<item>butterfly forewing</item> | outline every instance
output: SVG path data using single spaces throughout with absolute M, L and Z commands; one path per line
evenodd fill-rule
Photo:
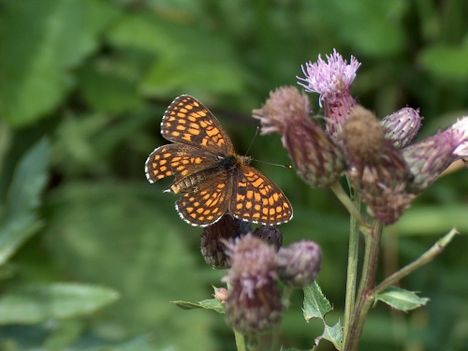
M 169 144 L 159 147 L 152 152 L 146 160 L 145 169 L 146 176 L 149 182 L 153 183 L 166 177 L 175 176 L 177 180 L 183 177 L 188 176 L 214 165 L 219 161 L 210 153 L 203 151 L 202 149 L 183 144 L 175 143 L 177 144 Z
M 185 193 L 176 203 L 176 208 L 182 219 L 191 224 L 197 226 L 205 226 L 213 223 L 219 220 L 228 210 L 228 200 L 232 190 L 228 172 L 224 171 L 219 172 L 201 184 L 193 191 Z
M 173 101 L 166 111 L 161 124 L 161 133 L 167 140 L 196 146 L 204 149 L 215 154 L 221 154 L 228 155 L 234 152 L 232 143 L 213 114 L 195 98 L 187 95 L 181 95 Z
M 247 221 L 267 225 L 276 225 L 287 222 L 291 219 L 293 214 L 291 205 L 286 197 L 280 189 L 271 181 L 254 168 L 246 165 L 241 165 L 235 177 L 233 185 L 234 189 L 230 205 L 230 211 L 236 218 Z

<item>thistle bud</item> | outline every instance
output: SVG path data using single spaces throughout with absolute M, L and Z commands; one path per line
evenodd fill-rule
M 310 107 L 308 98 L 299 92 L 299 90 L 291 86 L 283 86 L 271 92 L 269 97 L 262 108 L 253 110 L 252 113 L 253 117 L 259 120 L 261 125 L 261 133 L 263 134 L 278 133 L 283 136 L 287 125 L 294 123 L 298 119 L 304 119 L 309 115 Z
M 349 63 L 334 49 L 332 54 L 326 56 L 326 61 L 322 59 L 320 55 L 315 63 L 309 62 L 302 66 L 304 77 L 298 77 L 298 84 L 304 87 L 307 92 L 314 92 L 320 95 L 319 100 L 321 107 L 323 104 L 327 120 L 327 124 L 326 128 L 328 132 L 334 139 L 338 138 L 341 132 L 341 128 L 348 115 L 351 108 L 356 105 L 356 102 L 350 93 L 350 87 L 356 76 L 356 73 L 361 64 L 351 55 Z
M 282 245 L 283 239 L 282 234 L 278 227 L 276 226 L 269 226 L 263 225 L 254 230 L 253 235 L 254 236 L 261 239 L 265 242 L 274 247 L 276 251 L 278 251 Z
M 343 126 L 342 141 L 344 151 L 348 161 L 348 175 L 353 185 L 360 193 L 363 199 L 367 204 L 371 214 L 385 224 L 390 224 L 396 221 L 409 205 L 412 198 L 406 192 L 406 186 L 410 178 L 410 173 L 399 151 L 390 142 L 386 140 L 384 130 L 374 115 L 369 111 L 357 105 L 351 112 L 349 118 Z
M 408 145 L 416 136 L 421 126 L 422 117 L 420 116 L 419 111 L 408 107 L 399 110 L 394 113 L 387 116 L 381 121 L 381 125 L 384 127 L 386 139 L 391 141 L 396 148 L 402 148 Z
M 266 134 L 274 132 L 281 134 L 283 146 L 286 148 L 299 176 L 312 186 L 326 186 L 335 182 L 339 177 L 344 167 L 342 156 L 340 150 L 318 124 L 309 119 L 309 103 L 307 97 L 303 95 L 295 87 L 282 87 L 271 93 L 269 98 L 261 109 L 253 110 L 253 117 L 260 120 L 262 133 Z
M 277 284 L 275 270 L 276 266 L 274 249 L 263 241 L 248 234 L 239 240 L 230 247 L 231 268 L 224 280 L 228 282 L 229 288 L 225 308 L 227 320 L 235 329 L 245 334 L 252 334 L 262 332 L 271 328 L 281 320 L 282 305 L 281 296 Z
M 328 135 L 321 129 L 319 125 L 309 119 L 301 119 L 288 126 L 283 137 L 285 147 L 288 151 L 290 157 L 296 168 L 297 173 L 304 181 L 312 186 L 317 187 L 327 186 L 336 182 L 344 169 L 344 163 L 341 151 Z
M 220 269 L 229 267 L 229 256 L 226 249 L 225 242 L 229 240 L 234 239 L 243 235 L 250 231 L 250 226 L 246 223 L 234 218 L 229 215 L 224 215 L 220 220 L 204 229 L 201 236 L 201 253 L 206 263 L 212 267 Z
M 277 264 L 279 277 L 286 285 L 301 288 L 308 285 L 314 281 L 320 269 L 321 259 L 321 253 L 320 248 L 314 241 L 307 241 L 303 240 L 292 244 L 287 247 L 280 249 L 277 255 Z
M 442 132 L 436 134 L 408 147 L 403 150 L 403 156 L 410 169 L 413 177 L 410 188 L 414 193 L 418 193 L 422 191 L 432 184 L 453 161 L 460 158 L 468 156 L 468 117 L 464 117 L 451 127 Z

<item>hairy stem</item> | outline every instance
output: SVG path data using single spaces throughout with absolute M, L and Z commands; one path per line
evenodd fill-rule
M 374 295 L 384 290 L 388 287 L 396 283 L 417 269 L 421 267 L 431 261 L 442 252 L 445 248 L 451 241 L 455 235 L 460 234 L 454 227 L 450 232 L 440 239 L 427 251 L 414 261 L 391 275 L 374 288 L 373 295 Z
M 365 236 L 365 253 L 359 290 L 357 298 L 357 302 L 351 320 L 348 330 L 346 342 L 343 347 L 343 350 L 348 351 L 356 351 L 358 347 L 359 341 L 367 314 L 371 306 L 372 301 L 370 297 L 374 287 L 377 266 L 379 254 L 379 248 L 381 233 L 383 228 L 381 223 L 377 222 L 376 221 L 370 234 L 370 235 Z
M 357 281 L 358 258 L 359 252 L 359 228 L 358 223 L 355 217 L 351 216 L 350 219 L 350 232 L 348 254 L 347 276 L 345 301 L 344 322 L 343 344 L 346 343 L 352 315 L 354 311 Z M 360 199 L 356 194 L 353 200 L 356 209 L 360 212 L 361 203 Z

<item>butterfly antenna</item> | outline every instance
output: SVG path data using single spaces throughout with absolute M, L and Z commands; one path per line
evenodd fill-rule
M 248 155 L 253 145 L 255 140 L 259 133 L 260 129 L 259 125 L 258 127 L 257 125 L 255 133 L 249 145 L 245 154 L 246 155 Z
M 251 160 L 253 161 L 264 164 L 272 166 L 274 166 L 288 169 L 292 169 L 292 165 L 291 164 L 287 165 L 274 163 L 270 162 L 264 161 L 253 159 Z

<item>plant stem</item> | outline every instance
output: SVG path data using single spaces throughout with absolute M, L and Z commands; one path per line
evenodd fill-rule
M 363 218 L 359 210 L 355 206 L 353 202 L 346 193 L 338 181 L 330 186 L 330 188 L 343 205 L 348 211 L 352 217 L 354 217 L 357 223 L 360 227 L 360 229 L 364 234 L 368 234 L 368 230 L 369 226 L 367 222 Z
M 347 277 L 345 301 L 344 322 L 343 344 L 346 343 L 352 315 L 354 310 L 356 294 L 357 276 L 358 263 L 359 245 L 359 230 L 357 221 L 355 217 L 351 215 L 350 220 L 350 231 L 348 255 Z M 359 196 L 356 194 L 353 200 L 356 208 L 360 211 L 361 203 Z
M 427 251 L 414 261 L 388 277 L 373 289 L 373 296 L 380 292 L 384 290 L 388 287 L 396 283 L 417 269 L 421 267 L 431 261 L 443 251 L 453 238 L 453 237 L 459 233 L 454 227 L 450 232 L 440 239 Z
M 343 347 L 343 351 L 356 351 L 358 346 L 364 323 L 367 314 L 370 308 L 372 301 L 369 297 L 371 296 L 374 286 L 379 253 L 379 248 L 381 233 L 383 228 L 381 223 L 375 222 L 370 235 L 365 236 L 365 253 L 359 290 L 357 298 L 357 302 L 352 316 L 350 325 L 348 329 L 346 342 Z
M 240 333 L 234 329 L 233 329 L 235 337 L 236 347 L 237 351 L 246 351 L 245 340 L 244 336 Z

